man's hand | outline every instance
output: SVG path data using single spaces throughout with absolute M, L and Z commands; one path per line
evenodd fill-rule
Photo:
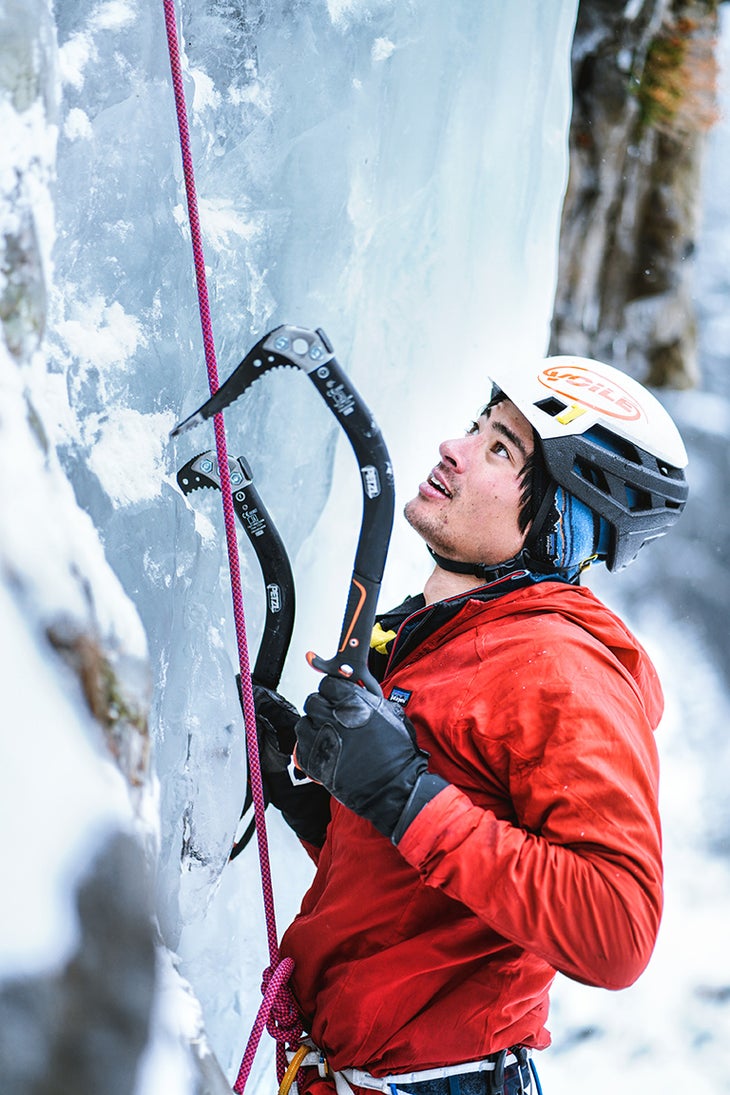
M 397 705 L 375 696 L 353 683 L 325 676 L 317 693 L 310 695 L 304 705 L 305 715 L 296 725 L 296 762 L 311 778 L 324 786 L 342 804 L 369 821 L 382 833 L 396 843 L 422 807 L 447 784 L 442 778 L 427 772 L 427 755 L 417 746 L 414 728 Z
M 329 794 L 324 788 L 313 784 L 302 775 L 302 782 L 297 782 L 290 770 L 293 749 L 296 740 L 294 728 L 301 716 L 294 706 L 277 692 L 254 682 L 253 691 L 256 713 L 256 722 L 263 787 L 266 800 L 279 810 L 287 823 L 301 840 L 318 847 L 322 846 L 330 817 Z M 247 791 L 247 804 L 250 799 L 250 786 Z
M 252 682 L 256 716 L 257 735 L 262 773 L 267 774 L 286 771 L 289 765 L 296 740 L 295 727 L 300 715 L 296 708 L 277 692 L 255 682 Z

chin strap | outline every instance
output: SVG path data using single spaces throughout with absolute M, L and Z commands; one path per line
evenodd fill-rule
M 540 562 L 530 555 L 530 549 L 540 537 L 554 504 L 556 483 L 551 479 L 533 520 L 523 548 L 511 559 L 495 564 L 463 562 L 446 558 L 438 554 L 427 544 L 428 550 L 437 565 L 447 571 L 460 574 L 473 575 L 487 583 L 498 580 L 517 571 L 527 571 L 543 575 L 555 573 L 558 578 L 560 574 L 553 565 Z
M 475 576 L 487 584 L 498 580 L 516 572 L 522 572 L 533 571 L 537 569 L 535 562 L 529 559 L 527 551 L 524 549 L 511 559 L 492 565 L 480 563 L 466 563 L 446 558 L 440 555 L 427 545 L 429 553 L 440 568 L 453 573 Z
M 438 566 L 445 570 L 455 573 L 475 576 L 487 584 L 518 573 L 544 576 L 553 575 L 557 578 L 566 578 L 560 569 L 549 563 L 540 562 L 532 557 L 526 546 L 519 553 L 510 559 L 497 564 L 473 563 L 465 563 L 443 557 L 436 553 L 432 548 L 428 547 L 429 552 Z

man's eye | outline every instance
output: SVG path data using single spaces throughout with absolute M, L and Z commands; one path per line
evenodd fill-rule
M 492 450 L 495 454 L 500 455 L 507 458 L 510 458 L 510 453 L 507 447 L 500 441 L 496 441 L 493 446 Z
M 475 434 L 479 432 L 479 424 L 477 420 L 472 420 L 466 431 L 466 434 L 469 435 Z

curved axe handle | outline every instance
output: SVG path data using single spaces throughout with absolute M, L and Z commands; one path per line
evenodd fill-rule
M 282 540 L 253 482 L 253 477 L 242 457 L 228 459 L 234 510 L 255 552 L 262 573 L 266 595 L 266 614 L 263 632 L 252 676 L 258 682 L 275 691 L 278 687 L 293 632 L 295 609 L 295 586 L 290 562 Z M 196 489 L 211 488 L 220 490 L 220 475 L 215 454 L 211 449 L 189 460 L 177 473 L 178 485 L 186 496 Z

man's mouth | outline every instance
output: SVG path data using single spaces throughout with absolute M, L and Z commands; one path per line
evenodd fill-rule
M 427 482 L 442 494 L 448 498 L 452 498 L 452 492 L 447 488 L 445 484 L 437 475 L 435 469 L 428 477 Z

